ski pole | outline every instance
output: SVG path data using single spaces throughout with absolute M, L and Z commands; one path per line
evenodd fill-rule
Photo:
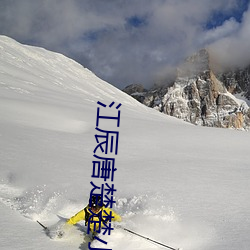
M 138 236 L 143 238 L 147 240 L 155 243 L 162 246 L 172 250 L 180 250 L 182 249 L 176 248 L 174 248 L 166 245 L 157 241 L 153 240 L 149 238 L 139 234 L 128 229 L 121 227 L 122 229 L 130 233 Z
M 48 228 L 42 224 L 42 223 L 37 220 L 37 223 L 43 227 L 45 231 L 49 229 Z

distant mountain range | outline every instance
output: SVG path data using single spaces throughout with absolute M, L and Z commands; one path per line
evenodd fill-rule
M 162 84 L 154 87 L 148 90 L 144 89 L 143 85 L 137 84 L 133 84 L 126 87 L 123 91 L 132 96 L 140 102 L 161 112 L 181 119 L 194 124 L 204 126 L 228 128 L 243 129 L 249 129 L 250 125 L 250 67 L 228 70 L 218 70 L 212 62 L 208 50 L 203 49 L 185 60 L 176 71 L 176 77 L 172 84 Z

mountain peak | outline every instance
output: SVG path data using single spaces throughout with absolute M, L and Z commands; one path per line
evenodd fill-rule
M 218 127 L 244 129 L 248 129 L 250 126 L 250 109 L 245 101 L 235 97 L 230 89 L 234 89 L 237 84 L 240 86 L 247 85 L 246 83 L 249 78 L 249 73 L 244 71 L 239 74 L 235 74 L 235 81 L 233 81 L 233 73 L 231 74 L 223 75 L 224 80 L 216 74 L 214 73 L 211 55 L 207 49 L 201 49 L 196 53 L 189 57 L 181 64 L 177 70 L 177 77 L 171 86 L 165 86 L 157 87 L 145 93 L 141 93 L 139 99 L 135 98 L 150 107 L 152 107 L 168 115 L 173 116 L 194 124 L 213 127 Z M 240 84 L 241 80 L 244 82 Z
M 210 70 L 210 57 L 209 53 L 207 49 L 201 49 L 196 53 L 189 57 L 178 67 L 177 72 L 177 76 L 180 77 L 192 77 L 203 74 Z

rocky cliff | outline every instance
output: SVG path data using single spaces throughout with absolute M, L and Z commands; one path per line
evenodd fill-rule
M 221 73 L 214 73 L 211 66 L 209 52 L 204 49 L 186 59 L 186 60 L 177 70 L 177 75 L 175 80 L 171 86 L 161 86 L 155 87 L 149 90 L 145 90 L 142 85 L 129 85 L 124 91 L 131 95 L 139 101 L 148 106 L 156 109 L 168 115 L 174 116 L 197 125 L 216 127 L 243 129 L 250 129 L 250 109 L 246 102 L 242 97 L 246 99 L 250 97 L 250 67 Z M 241 98 L 236 97 L 235 94 L 239 97 L 241 94 Z

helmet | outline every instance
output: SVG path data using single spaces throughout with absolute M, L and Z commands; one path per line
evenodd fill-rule
M 101 207 L 103 206 L 102 199 L 101 195 L 98 195 L 92 194 L 90 198 L 89 206 L 92 207 Z

